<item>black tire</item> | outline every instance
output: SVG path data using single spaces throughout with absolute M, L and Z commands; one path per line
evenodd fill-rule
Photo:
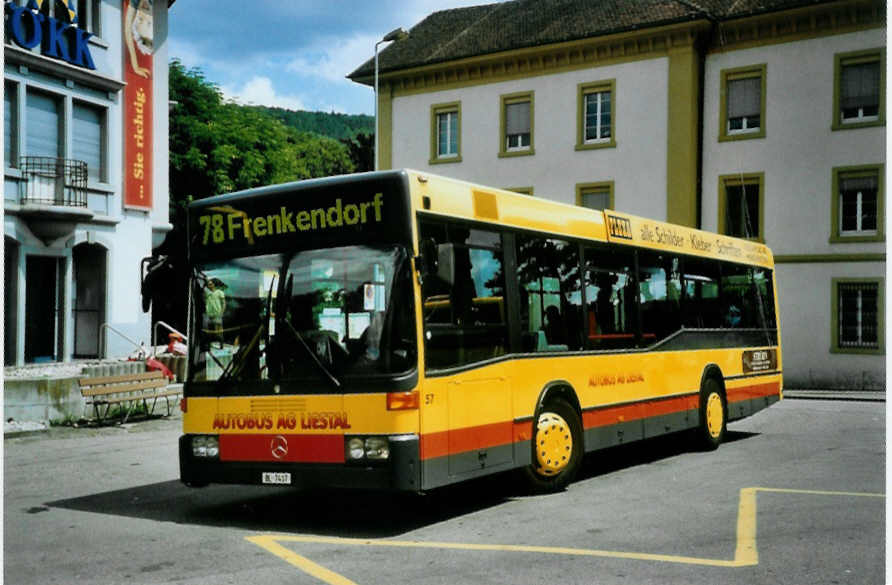
M 714 377 L 709 376 L 704 380 L 700 391 L 699 410 L 699 423 L 695 437 L 696 444 L 700 449 L 709 451 L 717 449 L 724 440 L 726 432 L 728 413 L 726 397 L 721 383 Z
M 531 493 L 550 493 L 564 490 L 576 475 L 581 465 L 583 453 L 583 438 L 581 420 L 575 409 L 562 399 L 555 398 L 549 400 L 543 407 L 537 419 L 533 422 L 532 437 L 532 463 L 523 469 L 523 474 Z

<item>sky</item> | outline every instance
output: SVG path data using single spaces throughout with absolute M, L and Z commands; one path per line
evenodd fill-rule
M 374 114 L 373 88 L 347 80 L 346 76 L 374 55 L 374 43 L 398 26 L 408 30 L 432 12 L 449 8 L 492 3 L 497 0 L 259 0 L 238 2 L 234 0 L 178 0 L 169 10 L 169 57 L 178 59 L 188 68 L 200 68 L 207 80 L 216 84 L 227 98 L 246 104 L 276 106 L 290 109 L 358 114 Z

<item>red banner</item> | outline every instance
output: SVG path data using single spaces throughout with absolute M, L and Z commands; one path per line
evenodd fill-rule
M 124 74 L 125 87 L 124 92 L 124 195 L 124 207 L 150 210 L 153 204 L 152 191 L 152 129 L 153 37 L 152 0 L 123 0 Z

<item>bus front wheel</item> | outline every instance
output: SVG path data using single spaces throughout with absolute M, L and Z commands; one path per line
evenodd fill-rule
M 723 442 L 726 433 L 727 419 L 727 405 L 725 396 L 720 383 L 716 378 L 710 377 L 704 381 L 700 394 L 699 417 L 699 426 L 697 430 L 697 441 L 700 447 L 706 450 L 714 450 Z
M 573 479 L 581 465 L 583 448 L 582 441 L 582 427 L 580 419 L 575 409 L 562 399 L 556 398 L 548 401 L 543 407 L 533 427 L 533 462 L 524 469 L 524 474 L 531 491 L 535 493 L 549 493 L 563 490 Z

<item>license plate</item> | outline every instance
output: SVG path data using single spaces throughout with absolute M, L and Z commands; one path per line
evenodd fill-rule
M 287 472 L 262 472 L 262 483 L 264 484 L 291 485 L 291 474 Z

